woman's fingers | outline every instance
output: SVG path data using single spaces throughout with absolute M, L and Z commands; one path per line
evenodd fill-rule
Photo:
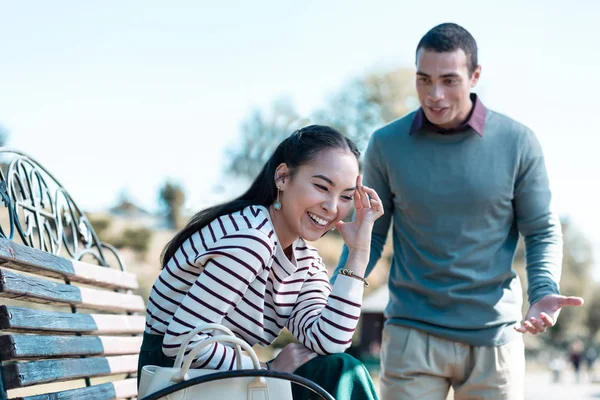
M 356 210 L 362 209 L 362 205 L 361 196 L 358 187 L 357 188 L 354 193 L 354 206 Z
M 381 203 L 374 199 L 371 199 L 371 209 L 375 212 L 379 212 L 382 208 Z
M 293 355 L 295 367 L 297 368 L 314 358 L 318 355 L 318 354 L 303 345 L 299 345 L 295 350 Z
M 366 186 L 362 186 L 362 190 L 365 196 L 370 198 L 370 207 L 374 209 L 376 211 L 381 214 L 383 214 L 383 205 L 380 198 L 375 190 L 371 188 Z
M 355 206 L 357 209 L 366 208 L 370 208 L 370 204 L 369 197 L 365 192 L 364 190 L 364 186 L 362 184 L 362 177 L 360 174 L 357 180 L 357 184 L 355 194 Z M 360 203 L 357 207 L 357 196 L 359 201 L 360 199 Z
M 360 188 L 362 185 L 362 177 L 360 174 L 357 179 L 356 185 L 356 189 L 354 193 L 354 205 L 356 210 L 358 210 L 362 208 L 362 202 Z

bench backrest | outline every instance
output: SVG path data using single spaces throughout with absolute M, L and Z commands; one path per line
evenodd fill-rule
M 0 195 L 6 206 L 0 223 L 0 399 L 97 399 L 132 398 L 137 395 L 135 372 L 144 324 L 145 305 L 142 297 L 131 293 L 139 288 L 136 276 L 126 271 L 115 249 L 99 241 L 89 221 L 58 182 L 32 159 L 20 153 L 8 152 L 0 148 L 0 164 Z M 7 155 L 13 158 L 6 162 Z

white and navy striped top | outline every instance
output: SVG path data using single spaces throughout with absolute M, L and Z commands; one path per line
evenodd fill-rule
M 152 289 L 147 308 L 146 333 L 164 335 L 163 353 L 174 358 L 186 334 L 199 324 L 214 322 L 224 325 L 251 345 L 259 344 L 265 346 L 270 345 L 285 327 L 304 345 L 321 355 L 342 352 L 350 346 L 360 312 L 364 287 L 362 281 L 341 275 L 332 287 L 325 267 L 316 250 L 308 245 L 300 238 L 293 243 L 293 256 L 291 262 L 284 254 L 270 220 L 268 210 L 261 206 L 250 206 L 238 212 L 220 217 L 189 238 L 178 250 L 162 271 Z M 213 344 L 202 350 L 192 367 L 226 370 L 236 369 L 233 347 L 222 344 Z M 187 351 L 208 337 L 211 333 L 197 335 L 188 347 Z M 250 357 L 244 356 L 243 368 L 252 368 Z

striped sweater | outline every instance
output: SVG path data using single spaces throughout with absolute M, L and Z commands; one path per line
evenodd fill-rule
M 286 257 L 279 243 L 267 209 L 261 206 L 250 206 L 238 212 L 220 217 L 189 238 L 177 251 L 162 271 L 152 289 L 147 308 L 146 333 L 164 335 L 163 354 L 174 358 L 183 342 L 183 338 L 197 325 L 212 322 L 224 325 L 251 345 L 258 344 L 264 346 L 270 345 L 285 327 L 305 346 L 322 355 L 342 352 L 350 346 L 361 308 L 363 289 L 362 281 L 341 275 L 331 287 L 326 269 L 316 250 L 308 245 L 300 238 L 293 243 L 293 255 L 291 261 Z M 234 349 L 226 344 L 214 344 L 204 348 L 193 362 L 192 367 L 226 370 L 236 369 Z M 212 334 L 208 332 L 197 335 L 187 348 L 186 353 Z M 243 368 L 253 368 L 249 356 L 243 356 Z

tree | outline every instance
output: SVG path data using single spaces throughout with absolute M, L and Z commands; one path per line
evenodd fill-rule
M 236 176 L 252 179 L 257 176 L 263 166 L 280 142 L 301 126 L 302 120 L 289 99 L 283 98 L 275 101 L 270 111 L 264 112 L 257 109 L 253 110 L 249 118 L 242 124 L 241 133 L 241 140 L 235 143 L 235 148 L 228 150 L 230 162 L 226 171 Z
M 591 243 L 573 224 L 568 218 L 562 221 L 563 241 L 563 253 L 562 274 L 560 288 L 562 294 L 580 296 L 585 299 L 589 299 L 593 291 L 593 280 L 591 275 L 593 262 L 593 248 Z M 551 335 L 556 339 L 563 337 L 570 332 L 581 330 L 586 326 L 586 317 L 589 317 L 591 309 L 589 302 L 581 307 L 566 307 L 562 310 L 559 318 L 557 322 L 556 330 Z
M 414 70 L 404 68 L 382 73 L 372 73 L 362 78 L 353 80 L 332 96 L 324 108 L 315 112 L 313 120 L 317 123 L 333 126 L 354 140 L 360 150 L 364 150 L 370 136 L 375 129 L 393 120 L 403 116 L 418 106 L 418 99 L 414 83 Z
M 111 243 L 117 248 L 130 248 L 140 255 L 144 254 L 149 250 L 153 235 L 153 231 L 151 229 L 144 227 L 129 227 L 120 232 L 120 235 L 112 238 Z
M 593 293 L 588 301 L 589 305 L 587 311 L 587 321 L 588 334 L 589 338 L 593 340 L 596 335 L 600 329 L 600 288 L 598 284 L 595 283 Z
M 414 83 L 414 71 L 410 69 L 399 69 L 382 73 L 374 73 L 351 81 L 330 97 L 324 107 L 313 112 L 310 118 L 301 118 L 289 100 L 284 98 L 276 101 L 268 112 L 254 110 L 242 126 L 241 140 L 237 142 L 234 149 L 228 151 L 231 161 L 227 167 L 227 172 L 237 176 L 253 179 L 258 173 L 278 144 L 296 129 L 311 123 L 330 125 L 354 140 L 359 148 L 363 151 L 372 132 L 380 126 L 404 115 L 419 105 Z
M 182 226 L 182 211 L 185 200 L 185 192 L 179 184 L 168 180 L 164 184 L 159 191 L 159 207 L 165 212 L 168 217 L 169 222 L 172 228 L 176 229 Z

